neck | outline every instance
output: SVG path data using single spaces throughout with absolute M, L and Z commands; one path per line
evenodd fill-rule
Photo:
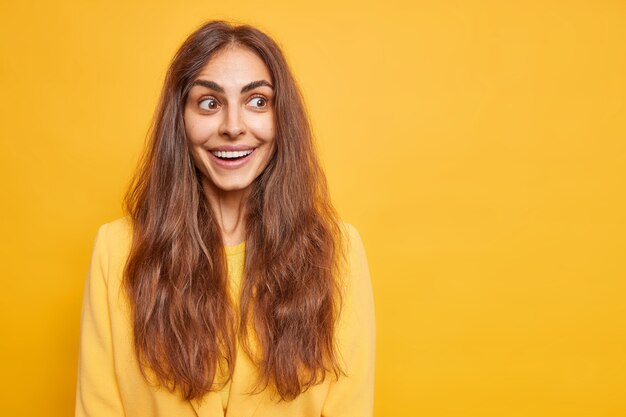
M 205 182 L 204 185 L 205 194 L 212 209 L 220 228 L 223 242 L 225 246 L 233 246 L 240 243 L 245 240 L 245 202 L 248 194 L 248 190 L 240 190 L 226 191 L 218 189 L 214 186 Z

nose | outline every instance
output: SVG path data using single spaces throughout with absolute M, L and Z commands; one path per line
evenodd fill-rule
M 218 132 L 222 135 L 227 136 L 231 139 L 236 139 L 240 136 L 244 134 L 246 130 L 245 125 L 243 118 L 242 109 L 240 109 L 235 106 L 225 109 L 226 111 L 223 112 L 224 116 Z

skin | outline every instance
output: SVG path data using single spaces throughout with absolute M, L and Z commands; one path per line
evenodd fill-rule
M 226 246 L 236 245 L 245 239 L 244 211 L 246 198 L 253 182 L 267 166 L 275 150 L 275 113 L 273 107 L 273 91 L 271 75 L 263 61 L 254 53 L 240 46 L 230 46 L 213 56 L 196 78 L 185 103 L 184 116 L 185 130 L 195 164 L 203 175 L 203 185 L 205 193 L 221 227 L 223 241 Z M 244 165 L 234 168 L 220 166 L 210 151 L 223 146 L 235 146 L 254 150 Z

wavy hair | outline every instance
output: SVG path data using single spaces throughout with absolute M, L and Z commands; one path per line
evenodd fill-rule
M 237 340 L 259 369 L 255 390 L 274 387 L 282 400 L 291 400 L 332 373 L 336 378 L 342 373 L 336 352 L 335 327 L 341 305 L 341 297 L 338 271 L 343 257 L 340 225 L 329 198 L 325 177 L 316 156 L 310 126 L 300 92 L 278 45 L 268 36 L 254 27 L 214 21 L 203 25 L 188 37 L 176 53 L 169 67 L 148 139 L 146 151 L 126 196 L 125 205 L 132 221 L 133 239 L 124 274 L 124 286 L 130 302 L 136 355 L 145 377 L 173 391 L 179 390 L 185 399 L 196 399 L 211 391 L 218 390 L 231 379 L 235 363 Z M 244 273 L 239 303 L 230 302 L 226 259 L 219 225 L 202 188 L 201 175 L 194 165 L 185 133 L 183 115 L 186 97 L 197 74 L 216 53 L 230 45 L 245 47 L 257 54 L 269 69 L 275 90 L 276 149 L 266 168 L 253 183 L 245 205 L 246 249 Z

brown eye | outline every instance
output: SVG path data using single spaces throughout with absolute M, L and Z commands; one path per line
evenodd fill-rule
M 219 103 L 216 99 L 212 98 L 207 98 L 200 101 L 199 106 L 201 109 L 210 111 L 219 109 Z
M 258 97 L 254 97 L 249 101 L 249 105 L 250 105 L 255 108 L 260 109 L 265 108 L 268 104 L 267 100 L 263 97 L 260 97 L 256 96 Z

